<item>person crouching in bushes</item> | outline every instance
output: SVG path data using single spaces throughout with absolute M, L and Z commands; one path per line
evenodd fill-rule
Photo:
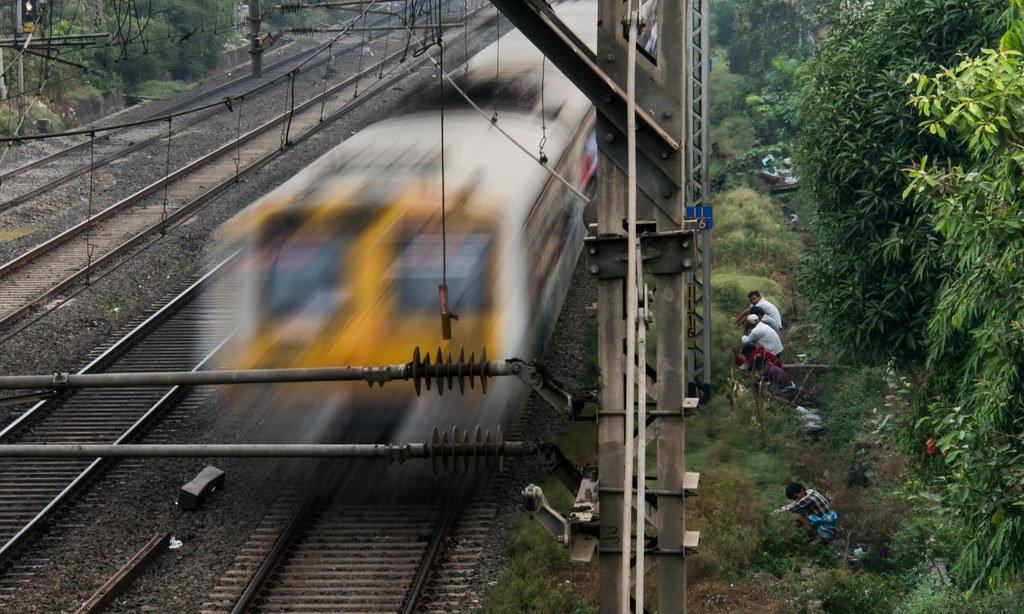
M 798 483 L 791 483 L 786 486 L 785 495 L 793 502 L 775 510 L 775 513 L 792 512 L 796 517 L 796 524 L 805 528 L 810 538 L 815 539 L 820 538 L 823 542 L 828 543 L 832 541 L 836 535 L 838 515 L 826 497 L 813 489 L 808 490 Z
M 748 343 L 763 347 L 781 359 L 784 348 L 780 336 L 768 325 L 760 321 L 760 318 L 756 315 L 752 314 L 747 316 L 747 322 L 751 327 L 747 335 L 741 336 L 741 344 L 745 345 Z
M 796 385 L 778 362 L 773 363 L 766 359 L 766 355 L 762 354 L 754 357 L 752 363 L 752 368 L 751 388 L 756 391 L 761 390 L 761 384 L 765 382 L 769 383 L 769 393 L 774 394 L 789 394 L 796 391 Z
M 742 370 L 749 370 L 754 360 L 759 356 L 763 356 L 768 363 L 781 367 L 782 363 L 776 356 L 763 347 L 748 343 L 739 348 L 738 346 L 733 346 L 732 350 L 735 365 Z
M 760 321 L 766 324 L 770 327 L 781 337 L 781 326 L 775 318 L 767 313 L 760 307 L 754 306 L 750 308 L 750 315 L 757 315 Z

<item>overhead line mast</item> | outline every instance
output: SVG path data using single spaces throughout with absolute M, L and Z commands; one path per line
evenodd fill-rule
M 649 23 L 638 23 L 641 15 L 620 0 L 599 0 L 597 54 L 592 53 L 541 0 L 491 0 L 598 107 L 597 136 L 599 147 L 597 235 L 589 238 L 585 249 L 590 270 L 598 279 L 598 347 L 601 378 L 598 403 L 600 610 L 608 613 L 643 607 L 635 592 L 642 591 L 644 572 L 657 567 L 658 612 L 686 612 L 686 557 L 696 551 L 700 534 L 685 529 L 685 497 L 696 493 L 699 475 L 685 472 L 684 415 L 710 396 L 710 239 L 711 217 L 707 126 L 710 61 L 708 30 L 710 15 L 708 0 L 660 1 L 644 16 Z M 656 365 L 632 364 L 635 341 L 643 357 L 643 344 L 634 333 L 644 334 L 650 314 L 657 323 Z M 641 498 L 642 489 L 631 477 L 633 464 L 647 461 L 647 440 L 656 448 L 656 484 Z M 643 261 L 643 277 L 627 288 L 627 272 L 637 266 L 637 258 Z M 656 407 L 633 425 L 639 406 L 648 404 L 648 395 Z M 633 548 L 644 552 L 640 568 L 630 569 Z M 631 511 L 653 500 L 655 504 L 635 521 Z M 656 280 L 651 310 L 644 277 Z M 627 219 L 626 203 L 635 199 L 636 219 Z M 626 110 L 635 106 L 636 126 Z M 641 50 L 634 47 L 643 40 L 649 43 Z

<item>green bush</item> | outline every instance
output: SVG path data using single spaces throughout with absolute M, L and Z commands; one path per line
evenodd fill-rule
M 80 102 L 85 102 L 92 107 L 96 109 L 102 109 L 104 102 L 104 95 L 98 88 L 88 84 L 82 84 L 68 88 L 62 92 L 61 101 L 68 106 L 72 106 Z
M 569 565 L 565 549 L 538 523 L 531 518 L 524 516 L 518 520 L 506 549 L 509 559 L 509 564 L 498 582 L 488 594 L 482 612 L 500 614 L 526 612 L 567 612 L 582 611 L 585 607 L 574 594 L 569 586 L 552 586 L 549 576 L 559 567 Z
M 878 368 L 866 367 L 859 370 L 830 377 L 832 385 L 825 386 L 820 396 L 821 408 L 827 417 L 825 424 L 825 437 L 830 449 L 845 453 L 849 443 L 853 442 L 869 428 L 872 409 L 884 406 L 886 385 L 883 372 Z
M 131 95 L 141 99 L 145 99 L 164 100 L 172 98 L 181 92 L 189 89 L 189 85 L 180 81 L 148 80 L 139 83 L 132 88 L 130 92 Z
M 933 232 L 931 210 L 901 196 L 909 181 L 902 170 L 924 155 L 952 167 L 964 162 L 962 147 L 936 139 L 918 126 L 921 119 L 907 102 L 914 86 L 905 82 L 910 73 L 935 74 L 944 66 L 956 65 L 960 54 L 976 55 L 980 49 L 996 47 L 1005 29 L 1003 13 L 1010 4 L 1005 0 L 892 0 L 864 4 L 864 10 L 836 25 L 819 54 L 807 64 L 800 106 L 801 127 L 796 156 L 802 190 L 815 200 L 816 214 L 809 219 L 815 242 L 801 276 L 814 312 L 837 352 L 846 352 L 858 358 L 885 361 L 894 356 L 905 365 L 920 360 L 927 322 L 948 269 L 941 261 L 941 239 Z
M 886 562 L 893 571 L 901 573 L 908 582 L 914 582 L 928 571 L 928 559 L 942 558 L 947 560 L 954 560 L 959 554 L 958 540 L 956 534 L 956 529 L 945 520 L 922 512 L 918 510 L 903 521 L 898 530 L 891 535 Z
M 1020 587 L 1009 588 L 1003 587 L 990 592 L 984 593 L 969 601 L 965 597 L 963 592 L 952 586 L 936 587 L 933 578 L 924 578 L 894 610 L 898 614 L 1020 614 L 1024 609 L 1024 590 Z
M 844 569 L 819 570 L 812 581 L 814 592 L 822 602 L 822 609 L 826 612 L 842 614 L 852 614 L 892 612 L 901 587 L 899 583 L 881 576 Z
M 766 298 L 772 301 L 783 313 L 783 317 L 785 321 L 786 311 L 780 286 L 770 277 L 731 271 L 723 271 L 712 274 L 712 295 L 714 299 L 713 309 L 731 316 L 730 321 L 742 310 L 749 305 L 748 293 L 753 290 L 757 290 Z M 730 337 L 735 329 L 730 329 Z
M 29 106 L 23 126 L 28 135 L 36 133 L 36 121 L 40 119 L 50 119 L 52 126 L 52 131 L 57 132 L 67 129 L 67 120 L 49 109 L 38 102 L 33 101 Z M 20 116 L 17 109 L 10 109 L 6 107 L 0 107 L 0 134 L 7 136 L 13 136 L 17 128 Z
M 766 194 L 756 192 L 748 188 L 737 188 L 718 195 L 715 200 L 714 248 L 711 253 L 714 268 L 735 268 L 749 273 L 767 276 L 792 269 L 799 256 L 802 246 L 785 224 L 777 207 Z
M 701 472 L 701 496 L 687 501 L 687 527 L 702 532 L 700 556 L 689 563 L 693 581 L 736 578 L 752 568 L 768 569 L 781 575 L 783 568 L 789 570 L 791 557 L 808 551 L 799 548 L 789 549 L 779 545 L 770 556 L 765 554 L 764 539 L 785 540 L 789 537 L 802 538 L 790 524 L 775 526 L 780 517 L 770 512 L 782 502 L 782 486 L 789 477 L 790 469 L 784 442 L 765 436 L 756 425 L 730 413 L 724 395 L 712 398 L 700 420 L 689 421 L 686 430 L 686 470 Z M 773 561 L 785 556 L 786 562 Z M 766 564 L 765 556 L 774 560 Z
M 760 543 L 760 550 L 753 570 L 770 572 L 780 578 L 796 572 L 810 561 L 818 568 L 827 568 L 834 567 L 838 561 L 831 548 L 819 540 L 808 541 L 805 529 L 796 527 L 792 514 L 773 514 L 769 515 L 767 526 Z
M 13 135 L 16 127 L 17 126 L 18 116 L 16 112 L 4 106 L 0 106 L 0 133 L 6 136 Z
M 748 114 L 741 115 L 730 115 L 719 118 L 713 117 L 712 134 L 716 135 L 712 139 L 719 147 L 720 152 L 734 159 L 745 154 L 755 143 L 754 129 Z
M 727 58 L 721 52 L 713 53 L 714 70 L 710 74 L 710 88 L 713 93 L 710 104 L 710 118 L 713 123 L 717 123 L 731 117 L 746 119 L 749 109 L 745 103 L 746 96 L 749 92 L 749 85 L 744 77 L 730 71 Z

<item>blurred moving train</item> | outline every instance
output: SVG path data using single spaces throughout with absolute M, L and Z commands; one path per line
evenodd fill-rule
M 463 91 L 482 109 L 497 116 L 496 124 L 469 105 L 449 83 L 411 93 L 401 115 L 364 128 L 240 214 L 225 233 L 227 240 L 243 243 L 243 285 L 237 302 L 239 325 L 230 346 L 231 368 L 301 368 L 331 366 L 372 366 L 407 363 L 417 345 L 425 352 L 486 351 L 490 360 L 538 358 L 552 331 L 583 244 L 585 201 L 508 138 L 535 152 L 539 146 L 555 170 L 580 193 L 593 193 L 597 155 L 592 104 L 522 35 L 514 30 L 450 73 Z M 509 410 L 522 403 L 530 388 L 507 376 L 490 381 L 487 394 L 430 391 L 416 397 L 411 383 L 395 382 L 371 389 L 364 383 L 296 384 L 232 391 L 232 403 L 247 411 L 260 411 L 277 438 L 340 441 L 424 441 L 431 427 L 492 428 L 506 421 Z M 555 4 L 556 13 L 590 46 L 596 40 L 596 1 L 582 0 Z M 450 311 L 456 315 L 450 341 L 442 338 L 438 286 L 446 281 Z

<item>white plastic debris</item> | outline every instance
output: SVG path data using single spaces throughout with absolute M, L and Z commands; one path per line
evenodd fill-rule
M 172 535 L 169 542 L 169 549 L 177 549 L 184 545 L 182 541 L 178 540 Z
M 801 416 L 805 423 L 806 427 L 809 432 L 816 432 L 822 430 L 824 425 L 824 421 L 819 412 L 819 410 L 802 406 L 797 406 L 796 409 Z

